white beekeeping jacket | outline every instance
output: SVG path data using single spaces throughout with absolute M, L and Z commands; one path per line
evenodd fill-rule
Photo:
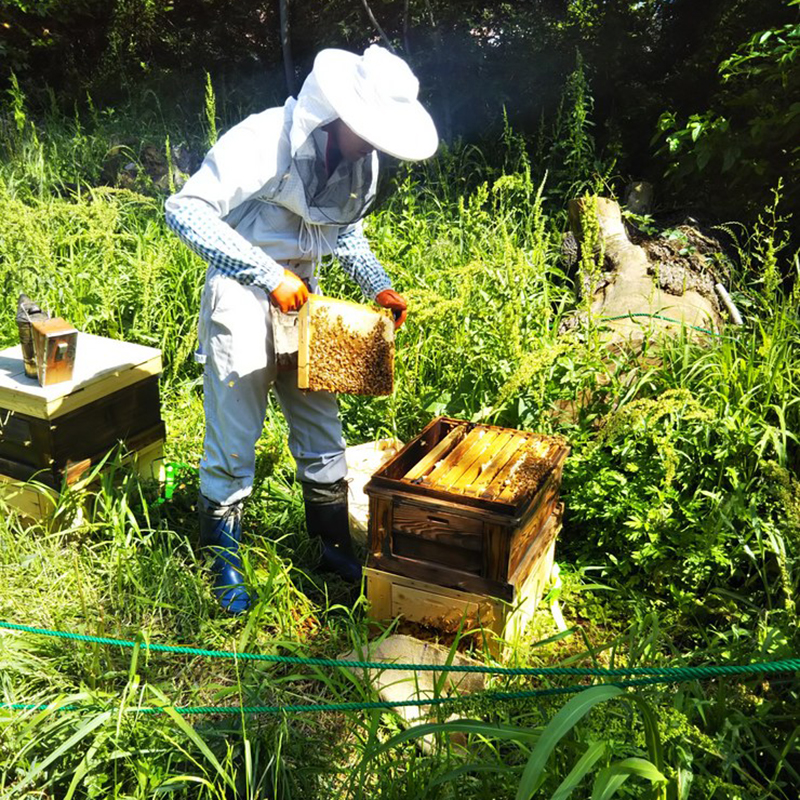
M 252 115 L 224 134 L 209 152 L 200 168 L 166 204 L 167 219 L 187 218 L 186 210 L 200 202 L 237 234 L 275 261 L 315 261 L 334 252 L 339 235 L 359 222 L 374 199 L 378 174 L 378 158 L 375 152 L 354 163 L 341 161 L 331 176 L 327 176 L 325 160 L 327 133 L 321 128 L 336 119 L 336 114 L 320 90 L 313 71 L 305 82 L 297 100 L 289 98 L 283 106 Z

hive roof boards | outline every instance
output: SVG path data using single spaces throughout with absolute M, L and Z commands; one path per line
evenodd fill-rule
M 45 387 L 39 386 L 37 379 L 25 376 L 21 345 L 0 350 L 0 408 L 44 419 L 52 419 L 72 411 L 112 392 L 129 386 L 147 377 L 158 375 L 162 368 L 160 349 L 78 332 L 77 352 L 72 380 Z

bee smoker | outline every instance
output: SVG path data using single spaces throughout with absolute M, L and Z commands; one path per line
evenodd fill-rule
M 72 380 L 78 332 L 74 327 L 61 318 L 50 319 L 48 314 L 42 311 L 40 307 L 24 294 L 21 294 L 18 303 L 17 319 L 22 349 L 25 372 L 28 377 L 36 377 L 41 387 Z
M 19 297 L 16 317 L 19 333 L 26 377 L 37 378 L 38 376 L 32 326 L 34 322 L 42 322 L 49 319 L 49 315 L 26 295 L 22 293 Z

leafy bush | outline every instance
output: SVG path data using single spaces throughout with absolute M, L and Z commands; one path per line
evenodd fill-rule
M 734 192 L 737 202 L 745 201 L 747 211 L 752 214 L 766 201 L 765 190 L 775 186 L 782 177 L 789 186 L 786 197 L 791 213 L 800 211 L 798 180 L 800 174 L 800 95 L 800 23 L 796 22 L 756 33 L 719 64 L 719 88 L 710 109 L 693 113 L 684 121 L 671 111 L 663 114 L 658 122 L 659 140 L 665 142 L 662 151 L 670 163 L 667 174 L 681 185 L 695 184 L 692 178 L 701 173 L 717 187 L 721 177 Z M 741 206 L 726 209 L 741 216 Z M 800 0 L 791 0 L 789 6 L 800 6 Z

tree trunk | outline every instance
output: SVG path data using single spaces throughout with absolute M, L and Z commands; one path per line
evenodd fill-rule
M 411 53 L 408 35 L 409 31 L 409 0 L 404 0 L 403 29 L 403 44 L 406 55 L 409 56 Z
M 368 3 L 368 0 L 362 0 L 362 4 L 372 24 L 376 29 L 387 48 L 390 52 L 395 53 L 395 50 L 384 30 L 382 28 L 375 17 Z
M 425 0 L 425 4 L 431 24 L 436 54 L 435 63 L 437 67 L 436 72 L 436 84 L 443 114 L 443 129 L 442 138 L 448 143 L 452 141 L 452 116 L 451 93 L 450 88 L 443 83 L 450 73 L 445 62 L 445 50 L 441 33 L 436 24 L 430 0 Z
M 288 95 L 295 95 L 295 77 L 291 46 L 290 34 L 289 11 L 290 0 L 279 0 L 280 32 L 284 71 L 287 89 Z

